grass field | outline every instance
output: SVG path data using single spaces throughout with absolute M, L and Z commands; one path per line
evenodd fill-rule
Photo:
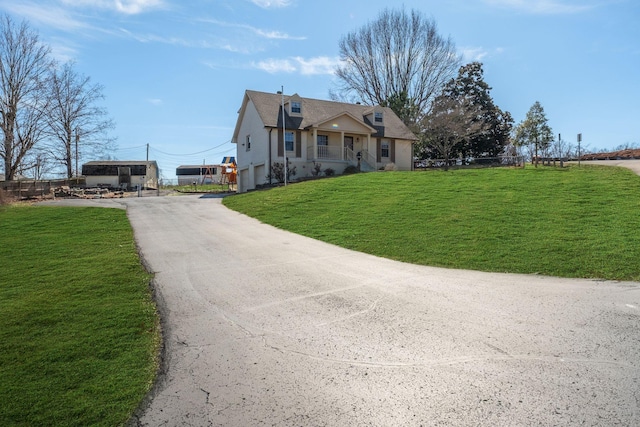
M 123 210 L 95 208 L 23 207 L 0 207 L 0 258 L 2 262 L 0 275 L 0 426 L 115 426 L 124 424 L 152 385 L 158 363 L 157 357 L 160 340 L 157 315 L 148 285 L 151 278 L 140 265 L 130 226 Z
M 416 172 L 393 172 L 360 174 L 307 182 L 224 198 L 225 205 L 274 226 L 351 249 L 415 264 L 498 272 L 533 273 L 556 276 L 640 281 L 640 177 L 625 169 L 599 166 L 565 168 L 486 169 Z

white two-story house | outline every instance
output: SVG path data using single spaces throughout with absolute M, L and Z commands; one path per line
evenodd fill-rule
M 244 192 L 266 184 L 275 183 L 274 179 L 270 178 L 271 164 L 284 163 L 285 153 L 290 165 L 296 167 L 296 174 L 291 180 L 311 176 L 315 166 L 323 171 L 329 168 L 340 174 L 350 165 L 357 166 L 363 171 L 381 170 L 393 162 L 395 170 L 411 170 L 413 165 L 413 143 L 417 140 L 415 136 L 390 108 L 303 98 L 296 94 L 289 96 L 278 93 L 269 93 L 246 90 L 232 139 L 237 146 L 238 192 Z

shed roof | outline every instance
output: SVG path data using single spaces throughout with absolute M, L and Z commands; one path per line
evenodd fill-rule
M 176 168 L 178 169 L 182 169 L 201 168 L 205 168 L 203 169 L 210 168 L 219 167 L 222 165 L 218 164 L 198 164 L 194 165 L 181 165 Z
M 123 166 L 138 165 L 156 165 L 157 167 L 157 162 L 154 160 L 100 160 L 98 161 L 90 161 L 83 164 L 86 165 L 119 165 Z

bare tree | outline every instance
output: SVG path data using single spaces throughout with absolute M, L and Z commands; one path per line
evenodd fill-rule
M 462 146 L 466 144 L 473 138 L 481 134 L 487 130 L 488 126 L 483 120 L 476 120 L 484 113 L 481 106 L 472 102 L 466 97 L 450 97 L 444 94 L 435 99 L 431 113 L 424 119 L 423 126 L 426 142 L 440 157 L 444 162 L 444 169 L 448 170 L 449 164 L 453 154 L 461 151 Z
M 455 73 L 461 60 L 451 39 L 441 37 L 433 20 L 427 19 L 418 11 L 412 10 L 409 14 L 404 9 L 398 10 L 384 10 L 376 20 L 365 25 L 358 30 L 349 33 L 340 40 L 339 46 L 342 63 L 335 71 L 340 82 L 337 90 L 332 93 L 332 98 L 353 99 L 372 105 L 394 104 L 391 100 L 403 100 L 400 110 L 411 111 L 415 107 L 419 113 L 416 117 L 403 117 L 402 112 L 394 110 L 409 127 L 419 121 L 428 111 L 432 102 L 442 87 Z
M 0 155 L 4 162 L 5 180 L 12 180 L 17 172 L 23 167 L 22 163 L 29 152 L 44 136 L 43 131 L 48 101 L 46 94 L 47 81 L 52 64 L 49 47 L 40 43 L 38 35 L 29 28 L 26 21 L 17 26 L 8 15 L 2 15 L 0 19 L 0 122 L 3 140 L 0 149 Z
M 52 73 L 50 88 L 50 97 L 52 101 L 52 107 L 48 116 L 49 136 L 48 150 L 55 161 L 64 166 L 68 178 L 74 176 L 74 162 L 76 175 L 78 170 L 78 160 L 88 155 L 98 156 L 112 148 L 114 140 L 108 136 L 108 131 L 114 127 L 113 121 L 107 118 L 107 110 L 97 104 L 103 97 L 103 87 L 98 84 L 91 84 L 89 77 L 80 75 L 75 71 L 73 62 L 67 62 Z
M 28 177 L 32 177 L 36 180 L 42 180 L 45 176 L 50 175 L 54 172 L 55 166 L 47 153 L 40 149 L 38 144 L 33 150 L 32 149 L 25 158 L 19 171 L 20 174 Z
M 572 153 L 574 149 L 573 145 L 569 142 L 562 139 L 560 134 L 558 135 L 558 139 L 556 142 L 555 140 L 551 142 L 551 151 L 554 157 L 567 159 L 572 157 Z

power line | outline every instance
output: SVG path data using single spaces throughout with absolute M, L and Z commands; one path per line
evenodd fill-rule
M 139 149 L 144 148 L 146 147 L 146 143 L 145 145 L 142 145 L 134 147 L 118 148 L 112 151 L 116 151 L 116 152 L 120 151 L 135 150 Z
M 195 165 L 197 164 L 201 164 L 206 160 L 198 153 L 182 156 L 165 155 L 161 153 L 153 152 L 153 159 L 157 161 L 159 165 L 176 165 L 180 164 L 184 165 L 191 164 Z M 232 147 L 226 150 L 218 151 L 212 153 L 208 151 L 206 157 L 210 159 L 213 158 L 231 155 L 236 152 L 236 147 Z M 211 161 L 208 163 L 216 163 Z
M 225 145 L 231 142 L 231 140 L 230 140 L 223 143 L 209 149 L 198 152 L 186 154 L 179 154 L 169 153 L 150 147 L 150 150 L 152 150 L 155 152 L 165 155 L 177 157 L 185 157 L 198 155 L 212 151 Z

